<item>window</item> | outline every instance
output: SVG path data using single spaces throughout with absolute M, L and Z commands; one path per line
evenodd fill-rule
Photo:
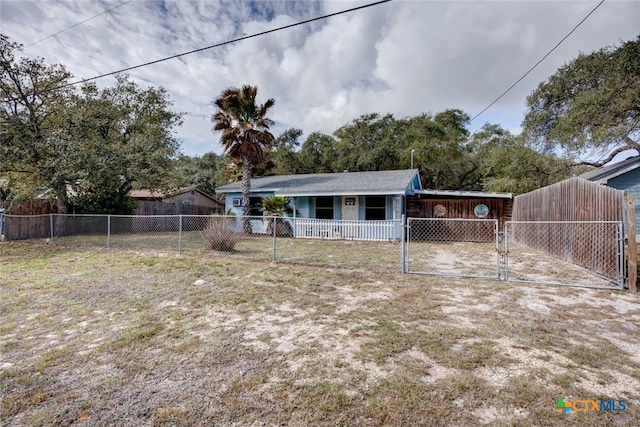
M 249 215 L 252 216 L 263 216 L 262 205 L 262 198 L 260 197 L 250 197 L 250 210 Z
M 365 220 L 386 220 L 386 196 L 366 196 L 365 203 Z
M 316 219 L 334 219 L 334 197 L 316 197 Z

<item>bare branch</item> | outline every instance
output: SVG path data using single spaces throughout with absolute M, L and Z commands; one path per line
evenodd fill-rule
M 578 166 L 583 165 L 597 167 L 601 167 L 606 164 L 610 162 L 616 155 L 622 152 L 626 151 L 630 149 L 637 149 L 633 146 L 625 145 L 620 147 L 619 147 L 610 153 L 605 159 L 598 162 L 592 162 L 585 160 L 581 161 L 577 163 L 573 163 L 572 166 Z

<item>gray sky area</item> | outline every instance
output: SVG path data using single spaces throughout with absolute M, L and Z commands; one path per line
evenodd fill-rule
M 305 136 L 315 131 L 329 133 L 365 113 L 391 113 L 397 118 L 458 107 L 473 117 L 515 82 L 562 39 L 599 3 L 594 1 L 394 1 L 134 70 L 128 73 L 139 85 L 165 86 L 178 111 L 186 113 L 183 126 L 177 130 L 184 154 L 193 155 L 213 151 L 220 153 L 219 137 L 211 132 L 212 101 L 226 86 L 259 85 L 259 103 L 271 97 L 277 101 L 269 116 L 277 123 L 272 130 L 276 135 L 290 127 L 302 128 Z M 62 63 L 78 78 L 87 78 L 361 5 L 366 2 L 326 1 L 242 1 L 134 0 L 111 11 L 24 49 L 24 56 L 41 56 L 49 63 Z M 519 133 L 527 95 L 558 68 L 578 55 L 634 38 L 640 34 L 640 2 L 607 0 L 565 42 L 501 100 L 470 124 L 473 131 L 489 121 Z M 0 32 L 26 46 L 125 2 L 86 0 L 52 1 L 0 0 Z M 114 84 L 112 76 L 96 81 L 99 86 Z

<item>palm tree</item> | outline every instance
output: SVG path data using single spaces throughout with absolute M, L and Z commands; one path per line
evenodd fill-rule
M 291 213 L 294 211 L 289 207 L 290 199 L 287 197 L 273 195 L 268 197 L 262 197 L 262 210 L 267 218 L 269 216 L 269 222 L 267 228 L 267 234 L 273 233 L 273 227 L 275 222 L 278 236 L 287 235 L 291 235 L 292 233 L 290 225 L 282 220 L 278 221 L 278 217 Z
M 264 160 L 275 138 L 269 131 L 269 126 L 273 124 L 272 120 L 266 117 L 267 112 L 275 103 L 274 99 L 268 99 L 262 106 L 256 103 L 258 86 L 243 85 L 242 88 L 231 87 L 223 90 L 214 103 L 218 110 L 212 115 L 213 131 L 223 131 L 220 140 L 225 152 L 233 159 L 242 163 L 242 212 L 245 217 L 250 214 L 251 164 Z M 245 221 L 244 232 L 250 232 L 249 222 Z
M 289 207 L 290 200 L 288 197 L 271 195 L 273 196 L 263 197 L 261 198 L 262 202 L 262 209 L 266 216 L 280 216 L 292 210 Z

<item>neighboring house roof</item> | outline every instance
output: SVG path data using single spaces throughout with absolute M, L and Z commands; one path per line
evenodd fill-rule
M 486 198 L 493 198 L 508 199 L 512 199 L 513 197 L 512 193 L 496 192 L 486 192 L 470 191 L 448 190 L 432 190 L 427 189 L 423 190 L 416 190 L 415 192 L 416 194 L 436 196 L 449 197 L 463 197 Z
M 129 196 L 133 198 L 140 199 L 160 199 L 165 197 L 164 192 L 158 191 L 154 191 L 143 189 L 139 190 L 129 190 Z
M 638 168 L 640 165 L 640 156 L 635 156 L 620 162 L 602 167 L 596 169 L 582 174 L 577 177 L 602 184 L 607 184 L 609 180 Z
M 133 198 L 140 199 L 161 199 L 174 197 L 178 195 L 192 191 L 195 191 L 208 198 L 221 204 L 224 204 L 212 196 L 201 190 L 195 187 L 187 187 L 185 188 L 177 189 L 166 191 L 153 191 L 144 189 L 136 190 L 131 190 L 128 195 Z
M 251 179 L 251 192 L 272 192 L 276 195 L 285 196 L 312 196 L 335 195 L 375 195 L 404 194 L 412 189 L 411 184 L 418 173 L 417 169 L 405 170 L 331 173 L 269 176 Z M 231 183 L 217 188 L 216 193 L 224 193 L 241 192 L 242 182 Z

